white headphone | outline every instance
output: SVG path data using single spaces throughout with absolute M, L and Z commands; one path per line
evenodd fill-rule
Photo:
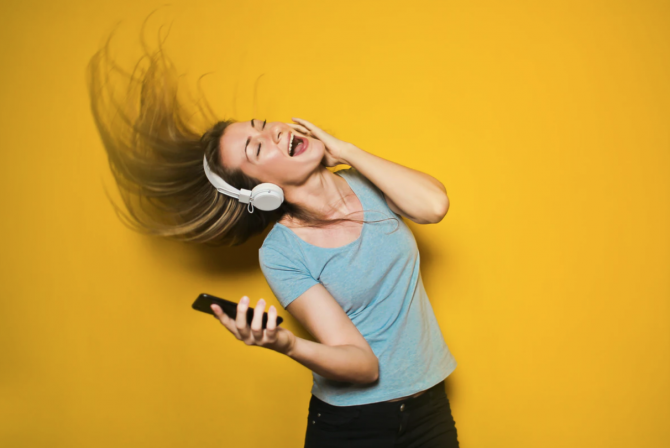
M 284 201 L 284 196 L 283 191 L 279 186 L 269 183 L 262 183 L 256 186 L 251 190 L 241 189 L 239 190 L 226 182 L 219 176 L 211 171 L 209 167 L 205 156 L 203 160 L 205 173 L 211 184 L 221 193 L 239 200 L 239 202 L 248 204 L 247 209 L 252 214 L 254 207 L 264 211 L 270 211 L 278 209 Z

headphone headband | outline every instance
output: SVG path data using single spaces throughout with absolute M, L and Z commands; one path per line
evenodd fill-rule
M 238 199 L 239 202 L 248 204 L 248 212 L 253 213 L 254 206 L 262 210 L 267 211 L 276 210 L 284 201 L 283 190 L 279 187 L 273 184 L 264 183 L 257 186 L 252 190 L 238 189 L 229 184 L 218 175 L 210 170 L 205 154 L 203 158 L 203 165 L 206 176 L 210 183 L 221 193 L 233 198 Z M 254 203 L 255 199 L 259 201 Z
M 218 175 L 211 171 L 207 162 L 206 156 L 203 157 L 203 162 L 205 173 L 210 182 L 219 192 L 231 197 L 238 199 L 241 203 L 250 203 L 251 191 L 243 189 L 239 190 L 226 182 Z

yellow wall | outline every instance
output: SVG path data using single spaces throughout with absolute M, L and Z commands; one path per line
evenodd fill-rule
M 369 151 L 434 175 L 446 184 L 452 207 L 439 225 L 412 227 L 419 241 L 426 287 L 446 340 L 460 364 L 447 383 L 463 448 L 670 447 L 670 242 L 670 4 L 661 1 L 461 2 L 429 1 L 245 2 L 174 1 L 151 18 L 149 30 L 174 20 L 166 49 L 190 82 L 206 71 L 205 91 L 220 115 L 288 121 L 292 115 L 305 118 Z M 89 112 L 84 73 L 86 62 L 118 21 L 122 20 L 113 48 L 122 62 L 138 55 L 137 36 L 141 22 L 161 1 L 45 1 L 5 0 L 0 5 L 0 170 L 2 252 L 0 330 L 0 445 L 6 447 L 302 447 L 311 385 L 310 370 L 273 351 L 245 346 L 210 317 L 189 309 L 198 293 L 207 292 L 237 301 L 244 294 L 276 303 L 257 266 L 258 239 L 233 250 L 192 247 L 136 235 L 119 223 L 102 189 L 115 187 Z M 281 310 L 287 328 L 306 336 L 289 314 Z M 262 73 L 255 106 L 254 82 Z

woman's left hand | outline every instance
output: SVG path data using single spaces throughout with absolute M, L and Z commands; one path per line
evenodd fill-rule
M 341 164 L 348 164 L 346 157 L 347 152 L 355 145 L 338 139 L 311 123 L 303 119 L 297 118 L 291 118 L 297 124 L 287 123 L 290 127 L 308 137 L 316 138 L 324 144 L 325 148 L 325 155 L 322 164 L 326 166 L 331 167 Z

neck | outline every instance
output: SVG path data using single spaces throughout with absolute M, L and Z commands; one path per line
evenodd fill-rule
M 335 174 L 324 167 L 316 171 L 302 184 L 284 188 L 284 192 L 285 200 L 305 210 L 325 219 L 335 219 L 343 217 L 354 211 L 349 195 L 353 192 L 347 182 L 341 177 Z

